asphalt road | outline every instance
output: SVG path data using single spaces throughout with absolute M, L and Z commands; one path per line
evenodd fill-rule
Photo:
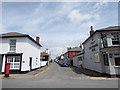
M 48 69 L 41 73 L 37 76 L 30 78 L 14 79 L 2 80 L 2 88 L 118 88 L 118 80 L 107 80 L 93 79 L 89 79 L 91 78 L 82 74 L 78 74 L 72 71 L 71 68 L 64 67 L 60 67 L 58 64 L 54 63 L 52 63 Z

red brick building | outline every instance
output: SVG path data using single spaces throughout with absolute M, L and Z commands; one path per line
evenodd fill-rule
M 78 53 L 82 52 L 83 48 L 82 50 L 82 45 L 79 46 L 81 47 L 68 48 L 67 47 L 68 57 L 68 63 L 71 65 L 73 65 L 73 56 L 77 55 Z

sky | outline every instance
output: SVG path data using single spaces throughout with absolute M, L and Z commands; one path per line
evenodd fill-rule
M 116 2 L 2 2 L 2 4 L 0 3 L 1 8 L 0 9 L 0 13 L 2 10 L 2 24 L 0 24 L 0 29 L 3 28 L 1 29 L 0 33 L 13 32 L 18 32 L 22 33 L 27 34 L 34 38 L 37 36 L 41 37 L 40 38 L 40 43 L 43 47 L 42 46 L 41 51 L 43 51 L 48 48 L 50 50 L 52 58 L 54 58 L 59 55 L 66 52 L 68 46 L 69 47 L 78 47 L 83 41 L 89 37 L 90 26 L 92 25 L 94 30 L 105 28 L 111 26 L 117 26 L 118 24 L 118 3 Z

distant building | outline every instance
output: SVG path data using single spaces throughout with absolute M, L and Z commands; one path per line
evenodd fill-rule
M 49 61 L 49 57 L 50 57 L 48 53 L 49 52 L 41 52 L 40 56 L 41 58 L 40 57 L 41 62 L 41 66 L 46 66 L 47 65 Z
M 62 55 L 64 56 L 63 63 L 68 65 L 69 64 L 68 57 L 68 52 L 66 52 Z
M 67 54 L 68 58 L 67 61 L 68 59 L 68 64 L 73 65 L 73 56 L 79 53 L 83 50 L 80 44 L 80 47 L 68 48 L 67 50 Z
M 83 51 L 77 54 L 78 55 L 73 56 L 73 66 L 81 68 L 82 67 L 82 63 L 84 59 L 84 52 Z
M 23 34 L 15 32 L 10 32 L 8 33 L 0 34 L 0 47 L 3 47 L 1 48 L 0 49 L 0 53 L 1 59 L 0 59 L 2 63 L 2 72 L 6 71 L 5 70 L 5 63 L 8 62 L 10 63 L 10 70 L 13 71 L 17 71 L 21 72 L 26 71 L 30 71 L 34 69 L 36 69 L 40 67 L 40 57 L 39 52 L 40 54 L 40 48 L 42 47 L 39 43 L 39 37 L 36 37 L 36 41 L 30 36 L 27 34 Z
M 83 67 L 97 72 L 104 73 L 112 75 L 119 75 L 120 73 L 120 26 L 116 26 L 110 27 L 105 28 L 94 31 L 91 25 L 90 36 L 83 42 L 84 50 L 84 54 Z

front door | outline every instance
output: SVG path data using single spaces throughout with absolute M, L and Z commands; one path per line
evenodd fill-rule
M 32 69 L 32 57 L 30 57 L 29 65 L 30 67 L 30 72 Z
M 8 56 L 7 58 L 7 62 L 11 63 L 10 64 L 10 70 L 20 70 L 20 56 Z

